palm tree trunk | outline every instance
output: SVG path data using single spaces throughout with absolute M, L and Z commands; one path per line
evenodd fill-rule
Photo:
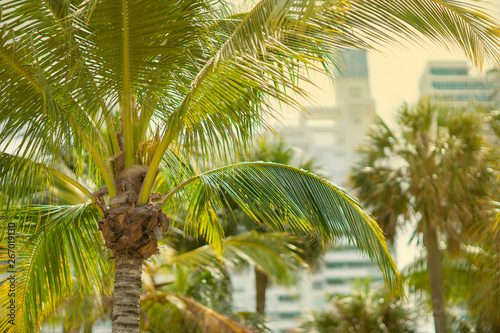
M 116 253 L 116 268 L 114 286 L 114 296 L 112 316 L 112 333 L 138 333 L 140 321 L 140 296 L 142 284 L 141 276 L 142 274 L 142 263 L 143 259 L 139 254 L 131 255 L 124 253 Z
M 442 272 L 441 255 L 439 249 L 436 229 L 427 224 L 424 227 L 424 241 L 427 251 L 427 262 L 432 302 L 432 307 L 434 320 L 435 330 L 436 333 L 447 333 L 446 314 L 445 309 Z
M 84 324 L 83 333 L 92 333 L 92 324 L 91 322 L 87 322 Z
M 261 314 L 265 314 L 266 293 L 268 281 L 268 279 L 267 275 L 255 267 L 255 271 L 256 293 L 256 312 Z

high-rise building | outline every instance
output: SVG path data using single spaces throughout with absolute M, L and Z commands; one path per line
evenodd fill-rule
M 332 98 L 337 104 L 332 107 L 322 107 L 312 106 L 307 108 L 308 114 L 299 116 L 295 110 L 285 112 L 284 117 L 292 119 L 283 131 L 285 135 L 287 143 L 302 150 L 306 155 L 316 157 L 332 178 L 335 183 L 345 186 L 347 173 L 355 158 L 355 147 L 360 144 L 375 118 L 375 103 L 371 96 L 369 85 L 368 69 L 366 52 L 358 50 L 348 50 L 342 52 L 343 73 L 339 74 L 334 85 L 334 94 Z
M 334 182 L 348 188 L 346 177 L 350 167 L 355 160 L 355 147 L 360 144 L 375 117 L 375 104 L 370 94 L 366 53 L 357 49 L 342 52 L 344 67 L 343 75 L 337 79 L 334 86 L 336 107 L 308 108 L 309 113 L 304 117 L 296 118 L 288 124 L 286 134 L 287 143 L 301 149 L 308 155 L 316 157 L 332 177 Z M 289 332 L 300 324 L 298 318 L 303 317 L 313 310 L 324 308 L 327 294 L 349 293 L 357 280 L 369 279 L 371 282 L 378 283 L 382 282 L 382 275 L 378 267 L 352 247 L 342 249 L 330 250 L 325 254 L 324 262 L 318 270 L 313 273 L 303 273 L 298 284 L 290 287 L 271 286 L 266 293 L 266 314 L 270 320 L 269 326 L 274 333 Z M 255 311 L 255 276 L 253 268 L 233 275 L 232 276 L 234 306 L 240 310 Z
M 442 105 L 459 108 L 474 109 L 478 106 L 484 107 L 487 111 L 500 108 L 500 76 L 498 71 L 492 70 L 485 75 L 471 74 L 470 69 L 466 61 L 429 61 L 425 68 L 420 80 L 420 96 L 429 96 L 435 101 Z M 489 140 L 494 144 L 500 144 L 498 136 L 489 128 L 485 126 L 484 133 Z
M 472 102 L 477 105 L 488 107 L 494 107 L 495 90 L 493 76 L 475 75 L 471 74 L 468 65 L 466 61 L 430 61 L 425 68 L 420 80 L 420 96 L 429 96 L 440 103 L 452 106 L 463 107 Z
M 487 75 L 488 79 L 492 82 L 493 88 L 492 101 L 493 105 L 497 110 L 500 109 L 500 65 L 499 65 L 495 68 L 493 68 L 488 71 Z

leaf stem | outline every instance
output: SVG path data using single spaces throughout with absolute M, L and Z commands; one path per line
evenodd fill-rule
M 70 120 L 70 124 L 85 145 L 94 160 L 102 175 L 106 185 L 108 188 L 109 194 L 111 198 L 116 196 L 116 192 L 114 182 L 111 176 L 110 172 L 99 153 L 95 147 L 90 141 L 83 131 L 77 126 L 71 118 Z
M 125 142 L 125 167 L 128 167 L 134 164 L 134 151 L 135 153 L 133 134 L 133 117 L 132 113 L 130 79 L 129 38 L 128 15 L 128 11 L 127 0 L 122 0 L 123 22 L 123 69 L 122 67 L 123 75 L 123 86 L 122 107 L 124 127 L 123 131 Z

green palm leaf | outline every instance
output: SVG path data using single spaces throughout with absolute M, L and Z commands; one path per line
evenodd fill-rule
M 278 283 L 288 283 L 293 281 L 293 275 L 306 266 L 299 254 L 299 249 L 289 243 L 295 238 L 286 233 L 276 233 L 262 234 L 252 231 L 225 238 L 222 242 L 223 254 L 220 258 L 220 263 L 227 267 L 245 263 L 254 265 L 264 272 Z M 213 245 L 206 245 L 185 253 L 179 254 L 169 259 L 167 263 L 172 264 L 181 265 L 193 268 L 211 265 L 217 263 L 216 252 Z
M 74 279 L 78 278 L 79 292 L 106 294 L 109 292 L 111 264 L 106 260 L 106 254 L 101 236 L 97 229 L 96 221 L 99 217 L 98 212 L 91 204 L 72 206 L 26 206 L 18 209 L 13 213 L 5 212 L 2 218 L 4 224 L 15 225 L 15 232 L 2 236 L 2 247 L 7 247 L 9 236 L 15 236 L 15 262 L 13 267 L 3 266 L 0 270 L 0 274 L 12 274 L 10 270 L 15 270 L 15 290 L 16 316 L 14 332 L 27 332 L 38 329 L 44 316 L 49 315 L 62 300 L 74 294 Z M 8 278 L 3 278 L 1 285 L 1 301 L 8 305 L 11 299 L 8 292 L 10 285 Z M 2 307 L 1 314 L 0 330 L 8 331 L 13 327 L 8 322 L 8 307 Z M 1 255 L 0 260 L 7 262 L 8 254 L 6 250 Z
M 49 166 L 52 165 L 56 166 L 60 169 L 63 169 L 63 164 L 57 159 L 47 159 L 42 162 L 34 162 L 28 159 L 5 153 L 0 153 L 0 207 L 5 206 L 7 210 L 11 210 L 9 214 L 14 217 L 13 213 L 19 204 L 23 204 L 28 205 L 33 202 L 43 202 L 45 196 L 49 196 L 48 201 L 56 200 L 50 196 L 50 189 L 63 190 L 62 185 L 66 188 L 65 194 L 70 194 L 71 190 L 80 192 L 84 196 L 91 197 L 91 193 L 82 185 L 65 174 Z M 74 194 L 75 199 L 83 199 Z M 59 199 L 68 200 L 68 196 L 64 198 L 60 197 Z M 100 177 L 94 177 L 97 181 Z M 2 225 L 0 228 L 6 227 Z
M 399 38 L 420 42 L 425 38 L 429 38 L 447 48 L 451 45 L 455 45 L 465 52 L 466 56 L 477 65 L 482 65 L 485 55 L 490 54 L 494 60 L 500 59 L 497 45 L 500 32 L 497 24 L 491 22 L 492 17 L 480 6 L 474 3 L 468 3 L 452 0 L 412 0 L 395 2 L 390 0 L 372 1 L 359 0 L 349 2 L 347 13 L 346 23 L 352 26 L 355 34 L 360 33 L 360 38 L 366 38 L 370 44 L 391 43 L 399 43 Z
M 182 207 L 189 213 L 186 219 L 187 227 L 204 236 L 213 244 L 216 251 L 221 251 L 221 242 L 222 228 L 216 212 L 222 213 L 217 207 L 223 207 L 225 195 L 230 197 L 250 216 L 259 223 L 265 224 L 274 230 L 298 232 L 302 231 L 317 235 L 322 239 L 339 240 L 343 239 L 353 244 L 364 253 L 377 262 L 382 271 L 389 286 L 395 290 L 400 288 L 398 271 L 389 253 L 382 232 L 369 213 L 360 206 L 357 200 L 349 195 L 341 188 L 306 171 L 291 167 L 272 163 L 256 162 L 252 163 L 243 163 L 206 172 L 189 179 L 180 185 L 166 196 L 165 201 L 167 210 Z M 169 200 L 177 194 L 177 200 Z
M 22 132 L 24 138 L 17 146 L 22 155 L 33 159 L 44 149 L 49 148 L 54 155 L 70 146 L 77 148 L 81 146 L 81 138 L 76 131 L 75 126 L 93 139 L 99 136 L 96 127 L 100 125 L 97 114 L 101 100 L 92 77 L 86 68 L 73 38 L 71 23 L 75 23 L 79 21 L 64 17 L 73 6 L 62 6 L 56 1 L 24 1 L 7 1 L 2 4 L 4 25 L 0 35 L 0 70 L 2 77 L 11 78 L 0 82 L 0 89 L 3 93 L 1 100 L 3 106 L 0 121 L 2 128 L 2 144 L 7 145 Z M 107 149 L 100 143 L 99 149 Z

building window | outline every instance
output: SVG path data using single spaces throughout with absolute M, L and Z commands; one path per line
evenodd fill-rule
M 431 68 L 431 70 L 430 70 L 432 75 L 461 75 L 463 76 L 468 74 L 468 72 L 467 68 L 463 68 L 458 67 L 460 68 Z
M 315 290 L 319 290 L 323 289 L 323 282 L 321 281 L 314 281 L 313 284 L 313 289 Z
M 454 95 L 446 94 L 436 94 L 435 93 L 434 98 L 441 101 L 450 101 L 465 102 L 473 100 L 471 101 L 487 102 L 492 101 L 492 95 L 484 94 L 458 94 Z
M 294 319 L 300 317 L 300 312 L 282 312 L 284 313 L 279 313 L 278 315 L 280 319 Z
M 340 262 L 326 262 L 326 267 L 329 269 L 336 269 L 345 267 L 346 263 Z
M 361 261 L 357 262 L 326 262 L 326 267 L 329 269 L 348 268 L 346 269 L 355 268 L 363 268 L 372 266 L 374 265 L 370 262 L 366 262 Z
M 347 284 L 351 281 L 349 279 L 341 278 L 330 278 L 328 279 L 327 280 L 327 284 L 330 285 L 342 285 Z
M 300 295 L 282 295 L 278 296 L 278 301 L 280 302 L 289 303 L 298 301 L 300 299 Z
M 492 85 L 488 82 L 472 81 L 465 82 L 453 81 L 444 81 L 440 82 L 432 82 L 432 87 L 437 89 L 444 90 L 480 90 L 491 89 Z

